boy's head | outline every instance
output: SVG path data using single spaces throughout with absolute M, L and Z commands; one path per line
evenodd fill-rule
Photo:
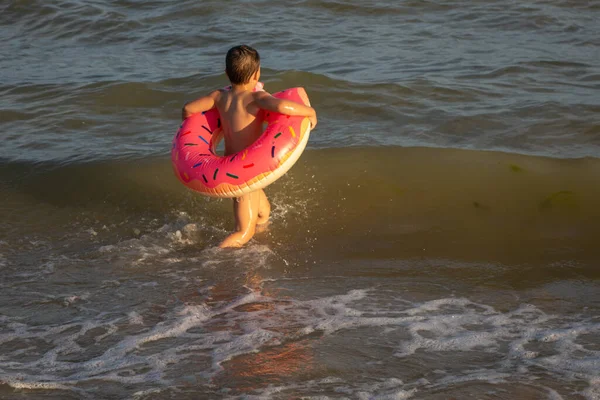
M 258 72 L 260 67 L 260 56 L 256 50 L 246 45 L 242 45 L 231 48 L 227 53 L 226 58 L 226 73 L 229 79 L 232 84 L 245 84 L 250 82 L 254 74 Z

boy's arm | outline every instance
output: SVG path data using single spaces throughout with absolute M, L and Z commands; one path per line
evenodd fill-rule
M 265 110 L 276 112 L 282 114 L 294 116 L 304 116 L 309 117 L 313 130 L 317 123 L 316 111 L 312 107 L 289 100 L 275 98 L 267 92 L 255 92 L 255 101 L 258 107 Z
M 186 103 L 182 110 L 182 120 L 184 120 L 191 115 L 201 112 L 207 111 L 215 107 L 218 96 L 221 91 L 217 90 L 212 92 L 208 95 Z

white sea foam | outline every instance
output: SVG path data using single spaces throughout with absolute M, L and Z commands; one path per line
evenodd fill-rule
M 382 379 L 376 379 L 371 383 L 365 383 L 349 382 L 339 378 L 333 377 L 328 377 L 318 380 L 311 380 L 300 383 L 276 386 L 270 386 L 262 390 L 258 390 L 256 395 L 251 395 L 243 396 L 242 399 L 255 400 L 269 399 L 278 394 L 277 398 L 296 398 L 298 393 L 311 393 L 323 391 L 327 391 L 337 393 L 331 396 L 325 395 L 302 395 L 302 399 L 321 400 L 339 399 L 382 400 L 406 400 L 412 398 L 418 393 L 418 389 L 414 388 L 410 389 L 403 389 L 409 386 L 401 380 L 396 378 Z
M 86 381 L 103 380 L 135 385 L 152 383 L 158 389 L 172 385 L 177 366 L 198 356 L 208 361 L 203 370 L 195 372 L 205 379 L 216 378 L 226 367 L 225 363 L 240 355 L 253 353 L 294 341 L 311 341 L 313 337 L 332 336 L 368 327 L 372 336 L 386 339 L 390 356 L 408 359 L 426 353 L 439 354 L 470 351 L 500 355 L 500 361 L 479 369 L 445 370 L 439 369 L 426 379 L 409 382 L 393 377 L 371 382 L 348 382 L 335 377 L 309 382 L 298 382 L 257 391 L 258 396 L 270 396 L 277 392 L 310 390 L 324 387 L 351 398 L 388 399 L 410 399 L 427 390 L 440 390 L 460 383 L 481 382 L 492 384 L 507 384 L 516 380 L 531 384 L 535 372 L 541 370 L 561 381 L 586 381 L 590 383 L 579 394 L 588 399 L 599 399 L 600 352 L 581 345 L 577 339 L 600 331 L 600 323 L 579 318 L 578 322 L 547 314 L 534 306 L 526 304 L 505 312 L 462 298 L 446 298 L 414 304 L 400 298 L 392 298 L 377 310 L 373 306 L 377 292 L 365 289 L 352 290 L 344 294 L 307 300 L 288 298 L 278 300 L 249 289 L 247 294 L 217 305 L 181 303 L 167 313 L 162 321 L 150 327 L 139 313 L 132 311 L 126 315 L 110 318 L 101 314 L 96 321 L 73 323 L 43 329 L 9 320 L 0 336 L 0 344 L 12 341 L 42 341 L 52 344 L 39 358 L 33 356 L 42 349 L 35 346 L 3 355 L 0 359 L 0 379 L 15 388 L 59 388 L 72 387 Z M 87 354 L 82 339 L 91 336 L 95 345 L 105 348 L 100 354 Z M 562 398 L 555 389 L 540 386 L 551 400 Z M 138 333 L 124 334 L 121 327 L 136 327 Z M 261 305 L 253 311 L 244 311 L 244 306 Z
M 412 382 L 405 382 L 396 378 L 373 378 L 368 381 L 350 381 L 334 378 L 325 378 L 318 380 L 312 380 L 296 383 L 274 386 L 259 390 L 255 394 L 240 397 L 246 399 L 296 398 L 300 396 L 304 399 L 321 399 L 325 400 L 342 399 L 389 400 L 401 400 L 427 398 L 432 394 L 441 394 L 441 388 L 432 386 L 427 379 L 419 379 Z M 496 394 L 500 398 L 512 399 L 529 398 L 553 400 L 561 400 L 565 399 L 557 391 L 542 385 L 531 383 L 522 386 L 532 389 L 537 397 L 507 397 L 506 389 L 510 384 L 497 392 L 489 391 L 488 394 Z M 450 379 L 445 386 L 450 387 L 461 383 L 479 381 L 490 383 L 497 383 L 502 382 L 491 374 L 472 375 L 470 380 L 466 377 L 462 379 Z M 309 395 L 320 392 L 334 392 L 334 395 Z M 447 398 L 461 398 L 460 395 L 452 395 Z M 596 397 L 585 396 L 589 399 L 596 399 Z
M 157 264 L 166 265 L 171 265 L 186 261 L 201 261 L 206 268 L 212 265 L 210 259 L 216 257 L 211 257 L 208 253 L 197 259 L 179 257 L 179 251 L 192 246 L 200 249 L 206 245 L 205 240 L 216 235 L 225 237 L 226 231 L 211 225 L 202 225 L 201 220 L 194 223 L 186 212 L 179 212 L 174 220 L 144 234 L 135 234 L 134 236 L 116 243 L 102 245 L 97 248 L 102 258 L 107 258 L 110 262 L 118 265 L 138 267 Z M 229 261 L 224 257 L 217 257 L 217 264 Z M 219 252 L 211 246 L 204 250 L 208 251 Z M 252 252 L 252 246 L 248 246 L 246 253 Z
M 142 325 L 144 324 L 143 317 L 138 313 L 134 311 L 131 311 L 128 315 L 129 319 L 129 323 L 133 325 Z

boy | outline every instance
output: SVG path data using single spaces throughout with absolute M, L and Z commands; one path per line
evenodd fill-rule
M 316 112 L 313 108 L 287 100 L 278 99 L 263 91 L 253 91 L 260 78 L 260 58 L 258 52 L 249 46 L 242 45 L 231 48 L 226 55 L 226 67 L 225 71 L 231 83 L 231 90 L 216 90 L 207 95 L 196 100 L 185 104 L 182 111 L 182 120 L 195 113 L 206 111 L 216 107 L 220 113 L 225 141 L 225 156 L 239 152 L 250 145 L 261 136 L 263 119 L 261 110 L 271 111 L 294 116 L 307 116 L 310 120 L 312 130 L 317 124 Z M 220 244 L 220 248 L 231 247 L 241 247 L 253 237 L 257 226 L 264 226 L 268 221 L 270 213 L 270 205 L 263 190 L 258 190 L 238 198 L 234 199 L 233 206 L 236 225 L 236 231 L 230 235 Z

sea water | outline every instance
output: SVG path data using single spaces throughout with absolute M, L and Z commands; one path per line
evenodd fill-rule
M 0 399 L 600 399 L 600 185 L 600 6 L 595 1 L 291 1 L 74 1 L 13 0 L 0 4 L 0 349 Z M 260 50 L 265 88 L 273 92 L 292 86 L 305 86 L 320 119 L 306 150 L 292 170 L 266 190 L 273 207 L 270 227 L 239 251 L 215 248 L 233 227 L 230 201 L 205 198 L 186 190 L 171 173 L 169 145 L 178 126 L 182 104 L 227 83 L 223 70 L 225 51 L 242 42 Z

